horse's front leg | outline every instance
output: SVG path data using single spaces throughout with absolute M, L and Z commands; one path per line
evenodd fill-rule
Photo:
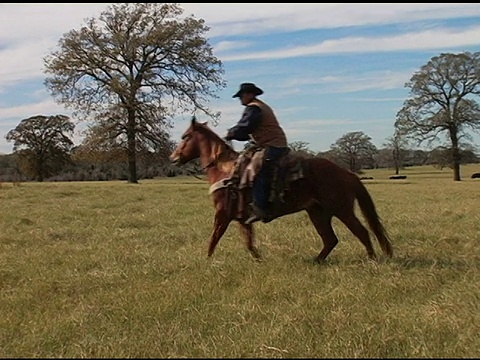
M 245 243 L 247 248 L 252 256 L 256 259 L 260 259 L 261 257 L 257 249 L 254 244 L 254 235 L 253 224 L 247 224 L 239 223 L 240 230 L 245 240 Z
M 224 234 L 228 226 L 231 221 L 229 214 L 223 209 L 219 209 L 215 214 L 214 223 L 214 228 L 213 232 L 211 236 L 210 243 L 208 251 L 208 257 L 212 256 L 215 250 L 215 248 L 220 239 Z

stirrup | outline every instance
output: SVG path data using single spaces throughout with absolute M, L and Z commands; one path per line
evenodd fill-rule
M 244 223 L 244 224 L 248 225 L 261 220 L 262 219 L 255 214 L 254 214 L 248 218 Z
M 250 209 L 251 207 L 253 213 L 244 223 L 248 225 L 260 220 L 265 223 L 269 222 L 275 218 L 271 216 L 267 211 L 263 210 L 256 205 L 255 203 L 250 203 Z

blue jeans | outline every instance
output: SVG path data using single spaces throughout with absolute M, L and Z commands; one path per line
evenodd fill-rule
M 271 183 L 273 174 L 273 165 L 280 156 L 285 152 L 287 148 L 281 147 L 271 147 L 266 147 L 264 161 L 262 167 L 256 177 L 253 185 L 252 194 L 254 203 L 260 208 L 264 210 L 267 210 L 269 194 L 270 194 Z

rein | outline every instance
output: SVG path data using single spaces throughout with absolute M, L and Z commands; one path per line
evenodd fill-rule
M 187 170 L 187 172 L 188 174 L 193 176 L 199 180 L 205 181 L 205 179 L 200 178 L 196 173 L 196 172 L 189 170 Z

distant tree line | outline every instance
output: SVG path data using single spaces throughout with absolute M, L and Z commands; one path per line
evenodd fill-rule
M 124 147 L 111 145 L 103 141 L 98 141 L 94 132 L 89 132 L 80 146 L 74 146 L 68 135 L 73 132 L 74 126 L 67 116 L 58 115 L 49 117 L 37 116 L 22 120 L 18 126 L 7 134 L 7 138 L 14 142 L 14 153 L 0 156 L 0 181 L 93 181 L 128 180 L 128 156 Z M 405 143 L 401 144 L 390 139 L 383 148 L 377 149 L 371 142 L 371 138 L 362 132 L 351 132 L 344 135 L 331 145 L 330 150 L 323 152 L 315 152 L 309 149 L 307 142 L 299 141 L 288 144 L 292 150 L 311 156 L 318 156 L 326 158 L 345 168 L 358 173 L 365 169 L 382 168 L 391 168 L 397 174 L 407 166 L 432 165 L 442 168 L 447 167 L 453 168 L 451 149 L 440 147 L 429 151 L 407 148 Z M 190 175 L 201 176 L 203 172 L 198 160 L 180 167 L 170 164 L 169 156 L 176 146 L 174 141 L 166 139 L 163 146 L 153 150 L 144 149 L 136 152 L 137 179 L 149 179 L 157 177 L 171 177 L 181 175 Z M 460 151 L 461 163 L 480 163 L 480 158 L 470 149 Z

